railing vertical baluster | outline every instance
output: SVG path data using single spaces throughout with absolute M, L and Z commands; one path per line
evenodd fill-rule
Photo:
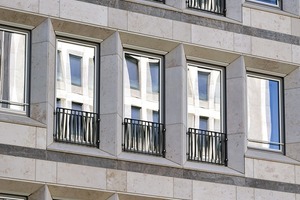
M 197 9 L 197 10 L 201 10 L 218 14 L 223 15 L 227 14 L 226 13 L 225 6 L 225 0 L 187 0 L 186 3 L 188 8 Z

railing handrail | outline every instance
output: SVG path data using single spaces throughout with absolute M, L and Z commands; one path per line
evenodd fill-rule
M 134 119 L 128 118 L 124 118 L 124 124 L 126 120 L 127 121 L 130 122 L 135 121 L 144 123 L 153 124 L 158 124 L 156 125 L 164 126 L 164 124 L 159 122 L 155 122 L 143 120 Z M 139 124 L 138 122 L 137 124 Z
M 81 113 L 91 114 L 97 116 L 97 120 L 99 120 L 98 116 L 100 115 L 97 113 L 86 111 L 72 109 L 60 107 L 57 107 L 56 109 L 56 113 L 59 113 L 59 110 L 70 111 L 71 113 L 69 114 L 74 114 L 74 112 Z
M 206 130 L 202 129 L 192 128 L 188 128 L 188 130 L 187 135 L 189 132 L 193 132 L 194 133 L 192 130 L 200 132 L 202 132 L 214 133 L 226 135 L 226 133 L 215 131 Z M 200 134 L 202 133 L 198 133 Z

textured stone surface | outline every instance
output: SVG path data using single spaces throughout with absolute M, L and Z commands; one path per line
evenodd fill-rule
M 252 188 L 241 187 L 237 187 L 237 200 L 255 200 L 254 191 L 254 189 Z
M 236 199 L 236 187 L 234 186 L 220 184 L 204 182 L 197 181 L 193 181 L 193 199 L 197 200 L 198 198 L 199 200 L 206 199 L 214 200 L 223 199 Z
M 192 199 L 192 181 L 190 180 L 174 178 L 174 198 L 183 199 Z
M 56 177 L 57 169 L 57 163 L 55 162 L 40 160 L 36 160 L 36 181 L 47 182 L 52 183 L 56 183 L 56 181 L 57 175 Z
M 127 172 L 118 170 L 107 169 L 107 174 L 106 172 L 107 180 L 107 189 L 109 190 L 120 191 L 125 192 L 127 188 Z
M 50 1 L 46 0 L 39 0 L 39 13 L 52 16 L 58 17 L 59 15 L 59 1 L 61 0 L 54 0 Z
M 291 193 L 286 193 L 274 191 L 271 191 L 259 189 L 255 189 L 255 200 L 271 200 L 269 199 L 276 200 L 284 200 L 282 199 L 291 200 L 295 200 L 295 194 Z

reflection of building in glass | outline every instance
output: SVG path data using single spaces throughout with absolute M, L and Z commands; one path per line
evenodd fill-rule
M 161 62 L 160 58 L 151 57 L 145 56 L 129 53 L 125 53 L 124 68 L 124 117 L 129 118 L 148 121 L 155 122 L 159 122 L 160 108 L 161 105 L 160 100 L 160 78 Z
M 60 100 L 59 107 L 86 111 L 93 112 L 95 111 L 94 86 L 94 75 L 95 65 L 94 61 L 95 51 L 95 47 L 72 43 L 60 40 L 58 40 L 57 45 L 57 71 L 56 94 L 56 98 Z
M 259 77 L 249 76 L 247 78 L 248 115 L 248 138 L 250 146 L 280 150 L 281 148 L 280 142 L 281 138 L 280 134 L 281 130 L 280 114 L 280 97 L 279 93 L 280 87 L 278 80 L 273 80 Z
M 221 106 L 222 102 L 221 97 L 221 70 L 209 68 L 205 68 L 189 64 L 188 69 L 188 126 L 194 128 L 199 128 L 204 130 L 217 131 L 219 132 L 222 131 L 222 113 Z
M 26 75 L 27 77 L 26 68 L 26 35 L 18 33 L 12 33 L 0 30 L 0 49 L 1 47 L 0 56 L 0 96 L 1 108 L 6 108 L 19 111 L 25 111 L 26 106 L 27 102 L 26 98 Z

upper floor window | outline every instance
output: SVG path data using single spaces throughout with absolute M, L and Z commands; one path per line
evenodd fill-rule
M 125 52 L 123 66 L 123 82 L 124 88 L 123 92 L 124 96 L 124 122 L 123 145 L 123 150 L 141 153 L 151 154 L 163 156 L 164 152 L 164 131 L 162 107 L 162 76 L 163 72 L 162 67 L 162 57 L 150 54 L 139 53 L 131 51 Z
M 278 78 L 262 76 L 253 74 L 248 74 L 247 80 L 248 120 L 248 145 L 253 147 L 276 150 L 282 150 L 282 145 L 283 140 L 282 131 L 282 80 Z
M 247 0 L 250 1 L 255 2 L 267 5 L 272 5 L 273 6 L 280 7 L 281 0 Z
M 187 139 L 188 143 L 187 154 L 189 160 L 205 162 L 226 165 L 226 153 L 227 137 L 225 133 L 223 133 L 224 129 L 224 115 L 223 111 L 224 97 L 223 93 L 224 87 L 223 69 L 204 65 L 188 64 L 188 94 L 187 98 L 188 106 L 188 128 Z
M 186 0 L 187 6 L 188 8 L 200 10 L 217 14 L 225 15 L 225 0 Z
M 56 98 L 57 105 L 56 106 L 56 133 L 55 137 L 56 141 L 74 143 L 92 146 L 98 146 L 98 127 L 97 96 L 96 77 L 98 73 L 97 63 L 97 59 L 95 59 L 98 49 L 98 45 L 94 44 L 68 40 L 59 39 L 57 42 L 57 49 Z
M 27 198 L 25 197 L 16 196 L 8 195 L 4 195 L 0 194 L 0 200 L 24 200 Z
M 23 32 L 19 32 L 10 30 L 0 29 L 0 93 L 0 105 L 1 109 L 7 109 L 15 111 L 20 111 L 25 113 L 27 111 L 28 103 L 28 88 L 27 90 L 28 82 L 28 34 Z

